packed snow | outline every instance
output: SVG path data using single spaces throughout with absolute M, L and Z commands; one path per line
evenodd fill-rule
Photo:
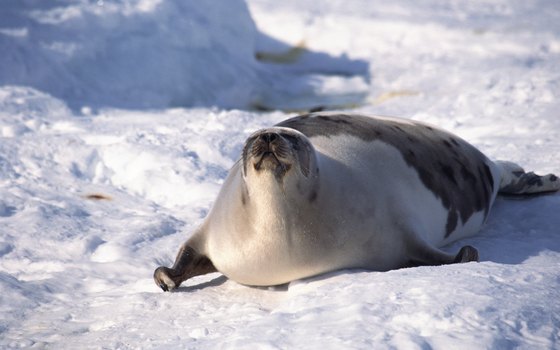
M 179 246 L 205 217 L 231 165 L 238 159 L 245 138 L 252 132 L 312 108 L 351 108 L 354 112 L 405 117 L 442 126 L 474 144 L 491 158 L 515 161 L 538 173 L 560 172 L 560 6 L 555 0 L 519 1 L 367 1 L 223 0 L 219 1 L 143 0 L 98 1 L 3 0 L 0 11 L 0 348 L 113 349 L 153 348 L 344 349 L 558 349 L 560 341 L 560 194 L 523 198 L 499 197 L 481 234 L 444 248 L 453 253 L 466 243 L 478 248 L 482 262 L 445 266 L 408 268 L 386 272 L 340 271 L 272 288 L 253 288 L 237 284 L 216 273 L 191 279 L 174 293 L 164 293 L 152 282 L 152 271 L 159 265 L 171 265 Z

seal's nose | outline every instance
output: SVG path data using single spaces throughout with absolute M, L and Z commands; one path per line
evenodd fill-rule
M 260 134 L 260 139 L 268 144 L 272 143 L 278 139 L 279 135 L 275 133 L 265 133 L 261 135 Z

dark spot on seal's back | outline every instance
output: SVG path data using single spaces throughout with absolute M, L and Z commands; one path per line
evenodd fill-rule
M 453 231 L 456 227 L 458 222 L 458 216 L 456 211 L 450 210 L 452 211 L 449 211 L 448 217 L 446 225 L 446 233 L 449 232 L 449 233 Z M 446 234 L 446 236 L 447 238 L 448 234 Z
M 299 131 L 310 138 L 321 136 L 329 138 L 339 135 L 351 135 L 367 142 L 376 141 L 384 142 L 398 149 L 408 165 L 416 170 L 422 182 L 442 203 L 449 213 L 446 228 L 446 237 L 456 229 L 459 216 L 464 224 L 475 212 L 483 211 L 488 214 L 494 186 L 490 169 L 485 163 L 488 159 L 477 149 L 455 136 L 427 125 L 410 121 L 410 123 L 355 115 L 336 114 L 322 115 L 318 113 L 292 118 L 278 124 L 278 126 L 291 128 Z M 414 147 L 410 146 L 414 141 Z
M 466 168 L 464 164 L 461 164 L 461 174 L 464 180 L 469 182 L 474 183 L 476 180 L 476 178 L 474 174 Z
M 483 205 L 482 203 L 482 199 L 477 197 L 475 203 L 477 206 L 481 206 Z
M 405 132 L 404 131 L 401 127 L 397 125 L 393 125 L 392 128 L 397 131 L 401 132 Z
M 426 168 L 421 166 L 416 169 L 423 183 L 427 188 L 431 190 L 434 188 L 438 188 L 439 184 L 438 184 L 442 179 L 439 173 L 433 168 Z M 438 192 L 440 193 L 435 193 L 437 197 L 441 200 L 444 207 L 446 208 L 450 208 L 452 204 L 452 199 L 448 193 L 444 192 Z
M 348 120 L 344 119 L 336 118 L 334 116 L 330 116 L 320 115 L 316 117 L 320 120 L 322 120 L 327 121 L 336 124 L 350 124 L 352 123 Z
M 440 162 L 439 165 L 442 172 L 448 179 L 456 185 L 457 185 L 457 181 L 456 181 L 453 169 L 451 166 L 444 164 Z
M 407 153 L 408 156 L 412 158 L 415 158 L 416 156 L 416 155 L 413 150 L 409 149 Z
M 549 177 L 549 180 L 553 182 L 557 181 L 558 179 L 558 177 L 553 174 L 552 173 Z
M 490 192 L 492 193 L 494 189 L 494 179 L 490 169 L 488 165 L 484 164 L 483 163 L 484 172 L 486 176 L 487 182 L 489 184 L 490 188 Z

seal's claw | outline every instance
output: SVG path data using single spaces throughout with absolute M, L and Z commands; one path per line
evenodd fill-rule
M 159 286 L 164 292 L 168 292 L 169 290 L 167 286 L 168 285 L 166 285 L 163 283 L 162 282 Z

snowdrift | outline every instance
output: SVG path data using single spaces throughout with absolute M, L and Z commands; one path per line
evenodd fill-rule
M 259 35 L 245 3 L 241 0 L 207 2 L 170 0 L 134 1 L 130 0 L 110 1 L 39 1 L 7 1 L 0 13 L 0 82 L 4 84 L 30 86 L 64 100 L 74 109 L 108 107 L 141 109 L 186 106 L 219 106 L 223 108 L 302 108 L 325 103 L 341 105 L 360 101 L 366 89 L 367 66 L 364 62 L 347 65 L 348 58 L 336 59 L 323 54 L 317 63 L 304 60 L 297 65 L 297 73 L 277 67 L 267 67 L 256 60 L 256 43 Z M 325 80 L 333 81 L 338 86 L 326 90 L 320 83 Z M 344 77 L 330 77 L 339 73 L 360 75 L 350 80 Z M 287 45 L 277 44 L 264 47 L 280 50 Z M 345 95 L 334 100 L 335 95 Z

